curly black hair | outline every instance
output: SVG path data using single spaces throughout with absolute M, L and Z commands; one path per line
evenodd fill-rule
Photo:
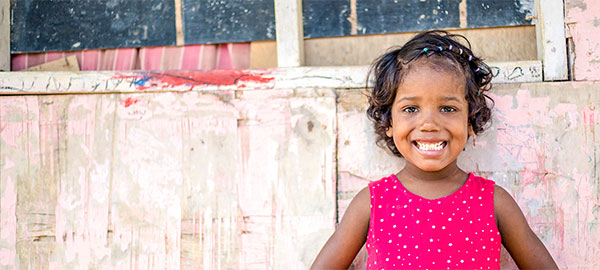
M 474 133 L 478 134 L 484 130 L 491 119 L 491 112 L 494 102 L 486 93 L 491 87 L 492 74 L 490 68 L 478 57 L 472 53 L 470 43 L 463 35 L 451 34 L 445 31 L 434 30 L 418 34 L 401 47 L 392 48 L 386 53 L 375 60 L 370 69 L 367 78 L 367 84 L 372 77 L 375 83 L 372 89 L 367 88 L 368 104 L 367 115 L 373 123 L 377 137 L 377 144 L 382 147 L 387 147 L 395 156 L 403 157 L 395 145 L 393 139 L 387 136 L 386 132 L 391 125 L 391 108 L 396 95 L 396 91 L 401 83 L 403 78 L 408 72 L 410 64 L 417 60 L 426 58 L 450 69 L 464 74 L 465 80 L 465 97 L 468 103 L 468 122 Z M 458 39 L 464 40 L 467 45 L 463 45 Z

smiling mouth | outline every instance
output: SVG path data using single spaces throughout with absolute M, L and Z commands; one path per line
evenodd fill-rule
M 428 143 L 415 141 L 414 143 L 417 148 L 422 151 L 437 151 L 441 150 L 447 145 L 446 141 L 442 141 L 435 143 Z

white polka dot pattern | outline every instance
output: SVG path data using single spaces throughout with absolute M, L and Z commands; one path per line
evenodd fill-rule
M 469 178 L 461 188 L 449 196 L 433 200 L 426 199 L 410 192 L 402 185 L 394 175 L 369 183 L 371 198 L 371 215 L 367 243 L 367 269 L 413 269 L 417 267 L 423 269 L 499 269 L 499 261 L 501 240 L 494 216 L 493 200 L 494 182 L 486 179 L 469 174 Z

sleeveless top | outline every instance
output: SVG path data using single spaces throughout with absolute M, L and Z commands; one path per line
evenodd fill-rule
M 469 174 L 468 178 L 461 188 L 452 194 L 442 198 L 430 200 L 409 192 L 394 175 L 369 183 L 371 202 L 371 210 L 367 242 L 367 269 L 499 269 L 501 238 L 495 220 L 493 199 L 494 195 L 494 182 L 480 177 Z

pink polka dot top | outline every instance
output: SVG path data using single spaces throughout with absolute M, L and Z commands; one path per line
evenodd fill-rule
M 366 269 L 499 269 L 501 238 L 495 222 L 493 199 L 495 182 L 470 174 L 467 181 L 453 194 L 437 199 L 430 200 L 412 193 L 406 189 L 394 175 L 369 183 L 371 206 L 369 229 L 366 243 L 368 256 Z

